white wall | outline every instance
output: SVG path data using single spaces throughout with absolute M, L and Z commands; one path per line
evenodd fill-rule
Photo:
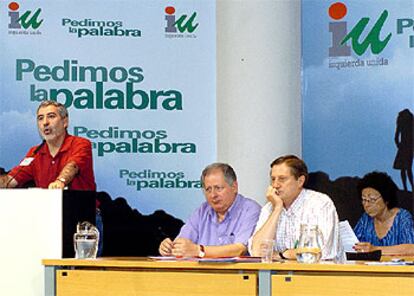
M 275 157 L 285 154 L 296 154 L 301 157 L 301 98 L 300 63 L 301 53 L 300 30 L 300 0 L 217 0 L 217 95 L 218 161 L 226 162 L 232 165 L 238 176 L 240 193 L 255 199 L 263 205 L 265 201 L 264 193 L 269 181 L 269 164 Z

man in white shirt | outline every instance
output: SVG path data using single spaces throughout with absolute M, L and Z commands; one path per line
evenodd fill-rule
M 307 189 L 303 189 L 308 177 L 307 167 L 304 161 L 293 155 L 287 155 L 278 158 L 271 163 L 271 185 L 268 187 L 266 195 L 268 202 L 262 209 L 253 235 L 249 241 L 249 251 L 252 256 L 260 256 L 260 245 L 262 240 L 269 239 L 275 239 L 275 249 L 281 258 L 288 259 L 296 259 L 295 248 L 298 242 L 300 233 L 300 225 L 304 223 L 316 224 L 323 234 L 322 259 L 334 259 L 337 255 L 339 251 L 339 236 L 338 217 L 335 206 L 330 198 L 325 194 Z

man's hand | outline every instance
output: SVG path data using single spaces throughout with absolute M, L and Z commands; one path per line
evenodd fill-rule
M 267 200 L 272 203 L 273 207 L 275 208 L 279 208 L 283 207 L 283 202 L 281 198 L 278 195 L 276 190 L 273 186 L 269 185 L 267 189 L 266 196 Z
M 173 255 L 177 257 L 197 257 L 199 254 L 199 247 L 198 245 L 193 243 L 191 240 L 183 238 L 178 238 L 173 242 L 174 246 L 172 250 L 172 255 Z
M 0 188 L 13 188 L 17 186 L 18 184 L 16 180 L 8 175 L 0 175 Z
M 161 243 L 159 247 L 159 253 L 163 256 L 171 256 L 172 254 L 172 250 L 174 245 L 173 244 L 172 240 L 169 238 L 165 238 Z
M 5 188 L 8 181 L 8 176 L 6 175 L 0 175 L 0 188 Z
M 65 183 L 59 180 L 54 180 L 56 181 L 52 182 L 48 185 L 48 189 L 64 189 L 65 185 L 66 187 Z

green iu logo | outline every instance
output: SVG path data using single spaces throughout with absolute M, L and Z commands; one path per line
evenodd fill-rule
M 347 29 L 347 22 L 341 21 L 329 22 L 329 30 L 332 34 L 332 45 L 329 49 L 329 57 L 350 56 L 351 54 L 351 48 L 346 44 L 350 39 L 353 51 L 360 56 L 365 53 L 369 46 L 373 54 L 378 54 L 383 51 L 391 38 L 392 34 L 390 32 L 382 41 L 380 38 L 380 32 L 388 16 L 388 11 L 384 10 L 381 15 L 375 23 L 371 30 L 361 42 L 359 40 L 363 32 L 366 28 L 371 18 L 365 17 L 360 20 L 348 34 Z M 336 2 L 329 7 L 329 16 L 335 20 L 341 20 L 347 13 L 347 7 L 342 2 Z
M 32 28 L 35 30 L 42 24 L 43 20 L 43 19 L 39 21 L 38 18 L 41 12 L 41 10 L 39 7 L 31 16 L 32 12 L 30 9 L 25 12 L 20 16 L 20 12 L 18 11 L 20 7 L 18 3 L 16 2 L 11 2 L 8 6 L 9 10 L 10 10 L 8 14 L 10 18 L 10 22 L 8 26 L 11 29 L 21 29 L 22 27 L 25 29 Z
M 187 15 L 185 14 L 180 17 L 179 17 L 177 21 L 174 12 L 175 14 L 175 9 L 173 6 L 169 6 L 165 8 L 165 12 L 166 14 L 165 18 L 167 22 L 167 26 L 165 28 L 165 32 L 168 33 L 176 33 L 177 29 L 182 33 L 186 31 L 189 33 L 191 33 L 195 31 L 199 24 L 198 23 L 194 25 L 193 26 L 193 21 L 195 20 L 197 13 L 195 12 L 190 16 L 188 20 L 185 19 L 187 19 Z

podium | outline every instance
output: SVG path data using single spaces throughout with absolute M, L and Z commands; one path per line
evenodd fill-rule
M 65 258 L 74 256 L 73 243 L 72 238 L 75 231 L 77 222 L 86 221 L 95 222 L 95 192 L 66 191 L 31 188 L 29 189 L 0 189 L 0 233 L 1 237 L 0 244 L 0 275 L 0 295 L 28 295 L 39 296 L 44 294 L 44 274 L 41 262 L 42 258 Z

